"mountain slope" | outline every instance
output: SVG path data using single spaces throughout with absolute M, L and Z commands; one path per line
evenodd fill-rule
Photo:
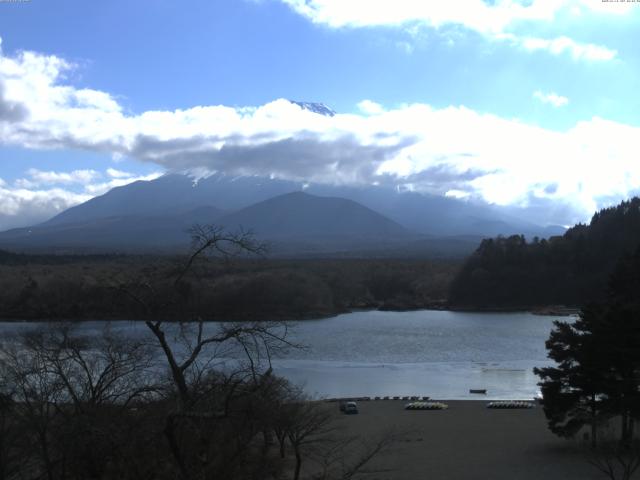
M 281 194 L 299 190 L 299 185 L 290 182 L 249 177 L 232 177 L 224 175 L 216 175 L 196 181 L 187 175 L 167 174 L 155 180 L 135 182 L 125 186 L 115 188 L 103 195 L 71 208 L 43 223 L 47 225 L 73 223 L 106 217 L 133 215 L 152 216 L 160 216 L 170 213 L 177 213 L 203 206 L 214 206 L 224 210 L 236 210 Z
M 115 250 L 123 252 L 162 249 L 176 247 L 184 248 L 190 240 L 188 229 L 196 223 L 213 223 L 224 214 L 216 207 L 199 207 L 179 214 L 172 214 L 148 216 L 138 214 L 95 218 L 66 223 L 51 222 L 30 228 L 16 229 L 0 233 L 0 245 L 19 250 L 40 249 L 46 250 L 75 249 L 93 251 Z
M 320 197 L 300 192 L 294 192 L 269 199 L 220 218 L 218 222 L 229 228 L 240 227 L 252 229 L 257 236 L 267 238 L 332 237 L 379 239 L 405 237 L 410 234 L 404 227 L 372 210 L 348 199 L 331 197 Z
M 153 181 L 139 181 L 120 187 L 114 188 L 105 194 L 94 198 L 61 213 L 44 223 L 43 225 L 59 225 L 90 221 L 100 218 L 128 216 L 155 216 L 164 215 L 168 213 L 184 211 L 205 205 L 213 205 L 198 190 L 193 188 L 193 181 L 183 175 L 165 175 Z
M 30 228 L 11 230 L 0 234 L 0 243 L 3 247 L 21 250 L 39 250 L 125 251 L 185 250 L 190 240 L 187 230 L 194 224 L 216 223 L 230 230 L 244 229 L 253 231 L 258 239 L 270 242 L 274 255 L 316 255 L 337 252 L 379 251 L 391 248 L 398 249 L 402 245 L 420 238 L 395 222 L 353 201 L 340 198 L 317 197 L 299 191 L 275 197 L 228 214 L 214 207 L 201 207 L 184 212 L 148 215 L 136 214 L 84 219 L 71 222 L 54 221 Z
M 215 206 L 226 211 L 235 211 L 274 197 L 303 189 L 307 193 L 324 197 L 339 197 L 357 202 L 416 232 L 438 236 L 454 236 L 465 235 L 488 236 L 518 234 L 546 237 L 550 234 L 545 228 L 509 214 L 499 207 L 432 195 L 401 191 L 391 186 L 374 186 L 354 187 L 313 184 L 261 177 L 247 176 L 235 177 L 222 174 L 216 174 L 196 181 L 186 175 L 170 174 L 148 182 L 136 182 L 126 186 L 113 189 L 104 195 L 67 210 L 44 224 L 72 223 L 105 217 L 135 215 L 152 216 L 164 215 L 168 212 L 180 212 L 200 206 Z M 564 231 L 556 228 L 554 232 Z

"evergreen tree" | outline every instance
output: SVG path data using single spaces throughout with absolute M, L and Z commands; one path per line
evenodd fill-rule
M 600 305 L 593 304 L 582 309 L 578 320 L 574 323 L 557 322 L 546 344 L 549 357 L 558 363 L 557 367 L 538 368 L 533 371 L 542 378 L 540 384 L 543 393 L 545 413 L 552 431 L 560 436 L 572 436 L 585 425 L 591 425 L 592 441 L 595 445 L 598 422 L 617 416 L 621 421 L 621 443 L 628 444 L 632 441 L 634 420 L 640 416 L 640 248 L 634 255 L 621 260 L 611 277 L 607 301 Z
M 592 445 L 595 445 L 597 437 L 597 425 L 606 418 L 606 410 L 603 404 L 603 393 L 605 389 L 605 374 L 602 370 L 603 363 L 598 346 L 598 340 L 593 332 L 602 315 L 601 307 L 593 305 L 583 309 L 578 320 L 574 323 L 555 321 L 555 327 L 546 343 L 549 357 L 557 363 L 558 367 L 536 368 L 533 372 L 541 377 L 540 386 L 544 401 L 544 409 L 550 430 L 559 436 L 570 437 L 574 435 L 585 425 L 590 425 Z
M 633 437 L 634 420 L 640 417 L 640 247 L 633 255 L 622 258 L 611 277 L 609 286 L 608 299 L 601 330 L 598 334 L 604 352 L 608 357 L 606 363 L 609 367 L 607 389 L 606 393 L 610 403 L 609 408 L 613 413 L 620 416 L 622 443 L 629 444 Z

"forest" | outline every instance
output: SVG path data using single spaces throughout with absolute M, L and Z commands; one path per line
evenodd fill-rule
M 589 224 L 579 224 L 569 229 L 564 235 L 545 239 L 533 238 L 530 242 L 522 236 L 501 237 L 483 240 L 477 250 L 468 258 L 451 284 L 449 299 L 450 304 L 459 308 L 474 309 L 527 309 L 551 305 L 580 306 L 591 301 L 602 300 L 606 294 L 608 278 L 620 257 L 633 253 L 640 242 L 640 198 L 637 197 L 613 207 L 603 209 L 594 214 Z
M 185 264 L 185 257 L 135 256 L 31 256 L 0 252 L 0 318 L 17 320 L 60 319 L 73 320 L 98 319 L 108 320 L 145 319 L 147 314 L 137 301 L 125 292 L 124 286 L 140 290 L 151 288 L 167 301 L 157 314 L 168 320 L 180 318 L 187 310 L 196 317 L 208 320 L 281 320 L 317 318 L 357 309 L 384 309 L 401 310 L 444 306 L 448 288 L 459 267 L 459 261 L 447 261 L 384 259 L 294 260 L 275 260 L 256 256 L 231 259 L 208 258 L 198 261 L 179 292 L 173 285 L 175 276 Z

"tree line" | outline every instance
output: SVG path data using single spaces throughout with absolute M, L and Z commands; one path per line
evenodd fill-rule
M 372 259 L 275 260 L 257 256 L 232 258 L 199 258 L 191 268 L 191 274 L 180 283 L 181 292 L 174 288 L 174 280 L 183 266 L 181 257 L 94 257 L 74 256 L 49 262 L 43 257 L 20 256 L 20 262 L 0 263 L 0 317 L 7 319 L 47 320 L 52 319 L 76 320 L 95 319 L 109 320 L 124 319 L 143 319 L 147 312 L 118 286 L 132 279 L 143 279 L 145 283 L 171 300 L 159 314 L 168 320 L 179 319 L 185 310 L 198 312 L 199 317 L 209 320 L 237 320 L 302 319 L 329 316 L 355 309 L 412 309 L 444 304 L 450 283 L 460 265 L 455 261 Z
M 483 240 L 479 247 L 465 263 L 452 283 L 449 297 L 451 305 L 469 308 L 527 308 L 550 305 L 564 305 L 579 306 L 593 300 L 604 300 L 608 277 L 621 257 L 633 252 L 640 243 L 640 199 L 636 197 L 613 207 L 604 209 L 594 214 L 588 225 L 580 224 L 568 230 L 564 235 L 547 239 L 534 238 L 530 242 L 522 236 L 501 237 Z

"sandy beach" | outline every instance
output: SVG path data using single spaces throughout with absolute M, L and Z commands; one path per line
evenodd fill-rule
M 371 439 L 392 428 L 408 432 L 401 435 L 401 440 L 384 455 L 375 460 L 373 467 L 382 467 L 388 470 L 366 478 L 402 480 L 428 479 L 433 480 L 475 479 L 492 480 L 535 480 L 574 479 L 586 480 L 604 478 L 587 461 L 585 454 L 578 449 L 575 442 L 560 439 L 548 431 L 542 407 L 525 410 L 499 410 L 486 408 L 487 401 L 444 401 L 450 408 L 442 411 L 409 411 L 404 409 L 405 401 L 358 401 L 360 413 L 356 415 L 337 415 L 336 420 L 345 433 Z

